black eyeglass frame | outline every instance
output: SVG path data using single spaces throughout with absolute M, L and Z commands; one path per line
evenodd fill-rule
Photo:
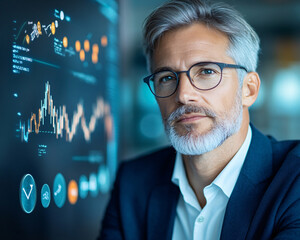
M 148 86 L 153 95 L 159 98 L 166 98 L 172 96 L 177 90 L 179 83 L 180 77 L 179 79 L 179 74 L 184 73 L 186 73 L 190 82 L 192 86 L 199 90 L 204 91 L 208 91 L 213 89 L 217 87 L 220 83 L 222 81 L 223 71 L 224 68 L 232 68 L 245 70 L 248 74 L 248 70 L 244 67 L 240 65 L 230 64 L 223 63 L 219 62 L 199 62 L 194 64 L 186 71 L 180 71 L 176 72 L 170 69 L 165 70 L 161 70 L 154 73 L 144 78 L 143 80 Z M 202 64 L 215 64 L 219 66 L 221 71 L 221 76 L 219 82 L 214 87 L 207 89 L 201 89 L 195 86 L 190 76 L 190 70 L 195 66 Z M 154 93 L 151 88 L 150 84 L 150 80 L 154 75 L 164 71 L 169 71 L 173 73 L 176 77 L 177 83 L 174 92 L 167 96 L 159 96 Z

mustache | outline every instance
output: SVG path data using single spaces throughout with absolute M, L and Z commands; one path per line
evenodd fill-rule
M 217 115 L 211 110 L 205 107 L 203 107 L 192 105 L 184 105 L 178 108 L 173 112 L 170 115 L 166 120 L 167 120 L 167 124 L 171 125 L 172 123 L 173 122 L 179 119 L 182 115 L 192 113 L 198 113 L 203 114 L 209 117 L 215 118 Z

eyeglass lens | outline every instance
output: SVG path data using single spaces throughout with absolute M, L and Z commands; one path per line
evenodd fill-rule
M 220 67 L 216 64 L 212 63 L 200 63 L 191 67 L 187 73 L 189 75 L 191 83 L 193 86 L 201 90 L 207 90 L 213 88 L 218 85 L 220 81 L 222 76 L 222 72 Z M 166 97 L 172 95 L 176 91 L 179 80 L 178 74 L 172 71 L 168 70 L 163 70 L 152 75 L 149 82 L 151 90 L 156 96 L 161 97 Z

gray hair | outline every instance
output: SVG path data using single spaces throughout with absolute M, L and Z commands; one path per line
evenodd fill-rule
M 146 18 L 143 31 L 144 39 L 144 48 L 149 69 L 150 69 L 152 57 L 157 41 L 168 31 L 199 22 L 204 24 L 208 27 L 216 29 L 226 34 L 229 40 L 229 47 L 227 53 L 235 62 L 236 64 L 244 66 L 249 71 L 256 71 L 258 59 L 259 45 L 260 40 L 258 36 L 251 26 L 247 23 L 240 13 L 228 5 L 223 3 L 215 3 L 213 4 L 205 0 L 171 0 L 156 9 Z M 243 76 L 239 70 L 239 77 L 242 81 Z

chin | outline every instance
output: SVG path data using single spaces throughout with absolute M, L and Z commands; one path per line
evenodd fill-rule
M 174 129 L 176 133 L 180 136 L 183 136 L 196 137 L 194 138 L 208 134 L 212 129 L 212 127 L 206 127 L 205 130 L 203 124 L 202 126 L 197 124 L 184 124 L 186 125 L 175 126 Z

